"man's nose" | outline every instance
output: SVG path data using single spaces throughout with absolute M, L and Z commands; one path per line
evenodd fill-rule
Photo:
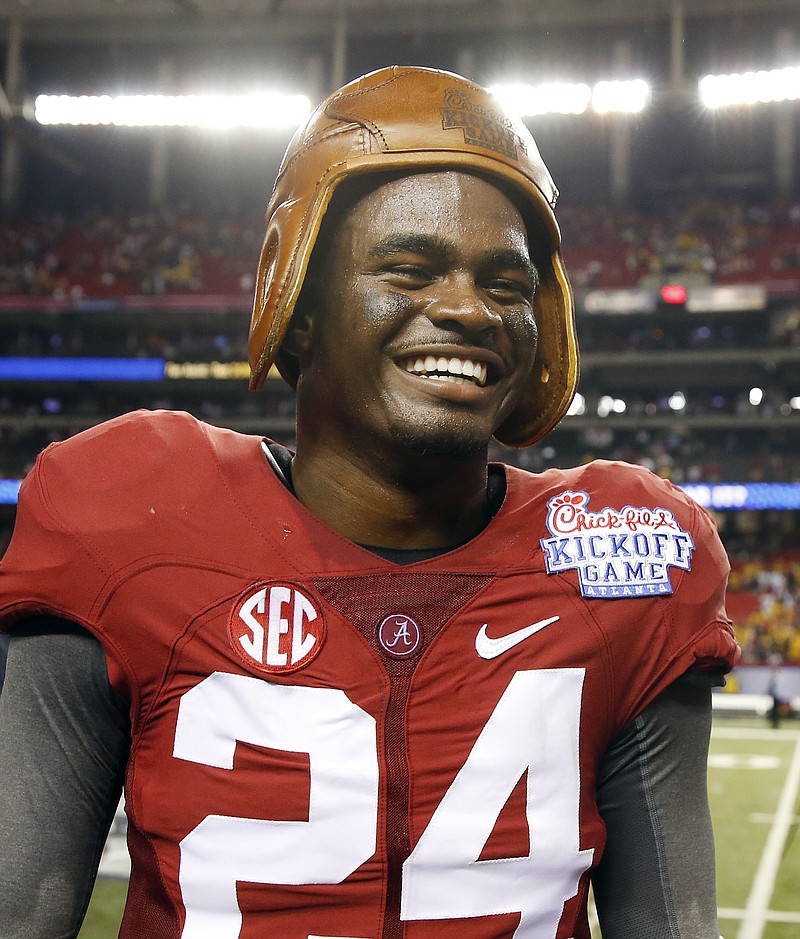
M 443 328 L 450 327 L 458 330 L 477 333 L 496 330 L 502 323 L 502 316 L 491 307 L 481 289 L 470 277 L 453 277 L 443 281 L 426 310 L 428 316 L 432 323 Z

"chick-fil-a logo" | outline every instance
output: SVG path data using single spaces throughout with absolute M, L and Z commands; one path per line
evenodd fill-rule
M 577 570 L 582 596 L 609 599 L 640 597 L 673 593 L 669 572 L 670 566 L 690 571 L 694 545 L 691 535 L 680 528 L 672 513 L 664 508 L 626 506 L 620 509 L 606 507 L 597 512 L 588 511 L 589 493 L 567 490 L 549 499 L 546 524 L 551 537 L 540 539 L 548 574 L 557 574 L 569 570 Z

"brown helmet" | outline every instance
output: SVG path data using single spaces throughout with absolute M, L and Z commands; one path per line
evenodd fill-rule
M 572 400 L 578 380 L 578 360 L 572 293 L 560 253 L 560 234 L 553 210 L 558 194 L 530 133 L 521 121 L 510 119 L 487 91 L 455 74 L 431 69 L 394 66 L 380 69 L 352 82 L 327 98 L 295 134 L 285 154 L 266 214 L 266 234 L 260 258 L 249 341 L 252 390 L 261 387 L 273 362 L 292 388 L 298 381 L 297 359 L 281 351 L 281 344 L 300 291 L 321 222 L 335 188 L 345 179 L 373 172 L 448 169 L 476 172 L 503 182 L 515 191 L 531 234 L 532 249 L 541 279 L 534 300 L 540 339 L 529 386 L 516 408 L 494 434 L 501 443 L 524 447 L 542 438 L 558 423 Z

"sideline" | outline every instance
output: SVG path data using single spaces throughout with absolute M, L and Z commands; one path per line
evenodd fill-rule
M 800 788 L 800 739 L 798 738 L 776 810 L 775 819 L 770 831 L 749 896 L 738 935 L 738 939 L 762 939 L 763 932 L 770 913 L 769 906 L 777 877 L 783 851 L 794 818 L 795 804 Z

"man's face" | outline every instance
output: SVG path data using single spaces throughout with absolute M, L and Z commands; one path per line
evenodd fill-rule
M 306 326 L 290 330 L 289 343 L 299 353 L 302 371 L 298 391 L 298 417 L 301 422 L 310 416 L 318 432 L 336 434 L 338 442 L 375 448 L 382 442 L 436 455 L 466 455 L 484 450 L 497 427 L 509 415 L 530 378 L 538 337 L 532 304 L 537 273 L 531 264 L 525 225 L 516 207 L 500 190 L 476 175 L 447 171 L 406 176 L 379 185 L 347 209 L 333 235 L 322 269 L 323 285 Z

